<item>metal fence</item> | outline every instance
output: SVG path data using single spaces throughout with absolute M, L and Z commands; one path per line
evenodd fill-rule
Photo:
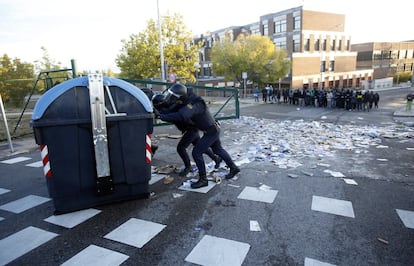
M 218 120 L 232 119 L 239 118 L 240 114 L 239 103 L 239 93 L 237 89 L 233 88 L 223 88 L 219 87 L 203 86 L 195 84 L 185 84 L 189 87 L 192 87 L 196 94 L 200 95 L 205 101 L 214 117 Z M 2 123 L 6 123 L 11 132 L 11 138 L 19 138 L 34 134 L 30 124 L 32 112 L 37 99 L 42 96 L 33 93 L 37 91 L 36 89 L 43 81 L 51 85 L 46 87 L 48 89 L 52 88 L 57 80 L 53 80 L 53 77 L 42 72 L 35 81 L 31 93 L 25 98 L 25 102 L 21 108 L 7 109 L 4 116 L 0 117 Z M 140 88 L 150 88 L 156 93 L 161 93 L 174 84 L 172 83 L 162 82 L 150 80 L 122 79 Z M 0 141 L 5 141 L 7 138 L 7 131 L 6 130 L 0 130 Z M 169 125 L 165 123 L 158 120 L 154 120 L 154 126 L 158 126 Z M 64 73 L 73 69 L 64 69 Z M 60 70 L 52 71 L 53 72 L 57 72 Z

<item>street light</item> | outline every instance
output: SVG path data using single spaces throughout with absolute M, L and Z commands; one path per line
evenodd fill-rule
M 162 37 L 161 24 L 160 16 L 159 11 L 159 1 L 157 0 L 157 10 L 158 22 L 159 40 L 160 59 L 161 63 L 161 81 L 164 82 L 166 81 L 165 68 L 164 60 L 163 47 Z

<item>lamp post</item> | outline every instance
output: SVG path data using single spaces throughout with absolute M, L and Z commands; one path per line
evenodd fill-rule
M 164 60 L 163 47 L 162 37 L 161 24 L 160 16 L 159 11 L 159 1 L 157 0 L 157 12 L 158 22 L 159 40 L 160 59 L 161 63 L 161 82 L 165 82 L 166 81 L 165 68 Z

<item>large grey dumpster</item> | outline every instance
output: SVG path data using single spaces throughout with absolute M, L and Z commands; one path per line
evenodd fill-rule
M 118 201 L 148 197 L 149 181 L 151 177 L 151 135 L 153 131 L 153 111 L 151 103 L 148 98 L 141 90 L 129 83 L 118 79 L 103 77 L 97 73 L 88 76 L 69 80 L 54 87 L 45 93 L 36 104 L 32 117 L 32 126 L 34 131 L 36 143 L 40 145 L 48 190 L 55 207 L 55 214 L 64 213 Z

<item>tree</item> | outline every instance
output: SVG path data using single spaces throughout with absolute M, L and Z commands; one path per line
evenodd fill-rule
M 116 59 L 116 63 L 121 71 L 120 77 L 124 78 L 139 79 L 157 78 L 161 76 L 161 60 L 159 40 L 159 32 L 157 23 L 151 19 L 147 23 L 147 27 L 143 32 L 131 35 L 128 40 L 122 40 L 123 46 L 120 53 Z M 175 73 L 180 80 L 194 82 L 195 78 L 193 73 L 196 71 L 195 63 L 198 62 L 198 57 L 199 45 L 191 45 L 193 38 L 192 34 L 186 28 L 181 15 L 177 14 L 170 15 L 168 14 L 162 18 L 161 34 L 162 38 L 164 59 L 167 71 L 165 72 Z
M 41 49 L 43 51 L 43 55 L 41 59 L 34 61 L 35 65 L 35 72 L 38 74 L 42 73 L 40 77 L 43 82 L 38 82 L 36 88 L 36 92 L 42 92 L 51 88 L 57 83 L 62 82 L 66 80 L 71 78 L 72 74 L 68 71 L 58 71 L 64 69 L 61 62 L 56 62 L 49 54 L 46 48 L 42 46 Z
M 52 58 L 50 56 L 46 48 L 42 46 L 41 49 L 43 51 L 43 55 L 41 59 L 39 60 L 34 60 L 35 66 L 36 73 L 37 72 L 52 70 L 57 70 L 62 68 L 61 63 L 62 62 L 57 62 Z
M 290 68 L 290 61 L 287 60 L 287 54 L 285 50 L 276 47 L 267 36 L 251 35 L 247 36 L 241 35 L 233 42 L 227 39 L 220 43 L 215 43 L 212 49 L 211 56 L 212 58 L 213 70 L 216 75 L 224 76 L 225 80 L 233 80 L 239 82 L 243 82 L 242 73 L 246 71 L 248 79 L 254 83 L 261 85 L 268 83 L 273 83 L 278 82 L 279 78 L 283 78 L 288 72 Z
M 0 93 L 2 96 L 4 102 L 12 104 L 13 106 L 17 106 L 21 104 L 24 100 L 24 98 L 30 91 L 33 85 L 34 67 L 32 64 L 23 62 L 23 64 L 18 58 L 12 59 L 5 53 L 0 59 Z

